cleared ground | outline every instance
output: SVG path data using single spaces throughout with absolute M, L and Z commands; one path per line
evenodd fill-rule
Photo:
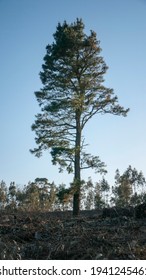
M 40 259 L 44 260 L 48 259 L 57 260 L 70 259 L 74 260 L 91 259 L 93 260 L 98 259 L 116 260 L 131 259 L 131 260 L 146 259 L 146 218 L 136 219 L 133 217 L 128 217 L 124 216 L 120 217 L 104 217 L 97 211 L 82 211 L 78 218 L 73 218 L 71 212 L 38 213 L 28 213 L 18 212 L 14 214 L 1 213 L 0 222 L 0 260 L 8 259 L 6 260 L 15 259 L 36 260 Z

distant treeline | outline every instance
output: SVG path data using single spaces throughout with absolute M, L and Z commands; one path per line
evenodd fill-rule
M 47 178 L 36 178 L 34 182 L 30 182 L 26 185 L 20 188 L 15 182 L 11 182 L 9 187 L 3 180 L 0 183 L 0 210 L 8 209 L 13 210 L 41 211 L 72 210 L 73 208 L 73 195 L 75 191 L 73 184 L 72 184 L 67 188 L 66 184 L 61 184 L 57 186 L 54 182 L 50 183 Z M 146 202 L 146 181 L 141 170 L 139 173 L 136 169 L 129 166 L 123 174 L 121 175 L 118 169 L 116 170 L 115 175 L 115 181 L 113 186 L 110 186 L 107 180 L 103 177 L 99 182 L 93 183 L 92 179 L 88 177 L 88 181 L 82 181 L 82 184 L 80 200 L 80 209 L 84 210 L 99 209 L 111 206 L 116 206 L 120 207 L 133 206 Z

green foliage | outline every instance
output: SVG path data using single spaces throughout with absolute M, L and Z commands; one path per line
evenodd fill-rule
M 108 198 L 109 194 L 110 187 L 107 181 L 104 177 L 103 177 L 101 181 L 97 182 L 95 186 L 95 207 L 96 209 L 100 209 L 104 207 L 107 207 L 109 204 Z
M 144 176 L 142 172 L 138 172 L 136 169 L 129 166 L 121 176 L 118 169 L 116 170 L 115 177 L 115 185 L 111 188 L 107 180 L 103 177 L 99 182 L 93 183 L 92 179 L 89 177 L 87 181 L 82 180 L 79 182 L 74 182 L 69 185 L 71 186 L 67 188 L 65 184 L 60 184 L 58 187 L 54 182 L 50 183 L 47 178 L 36 178 L 34 182 L 30 182 L 22 188 L 12 182 L 8 188 L 5 182 L 3 181 L 0 182 L 0 209 L 20 210 L 27 211 L 52 211 L 59 210 L 63 211 L 68 210 L 72 210 L 73 202 L 73 194 L 77 192 L 78 183 L 80 183 L 80 189 L 81 209 L 83 210 L 100 209 L 111 205 L 115 205 L 120 207 L 133 206 L 146 202 L 146 181 Z
M 142 172 L 138 172 L 136 169 L 129 166 L 123 174 L 121 176 L 118 169 L 116 170 L 115 181 L 115 186 L 113 187 L 113 191 L 114 197 L 112 197 L 111 201 L 118 206 L 122 206 L 133 205 L 139 204 L 143 199 L 143 194 L 146 184 L 146 182 Z
M 70 188 L 66 188 L 65 184 L 61 184 L 60 186 L 59 184 L 58 190 L 56 195 L 57 195 L 58 200 L 60 207 L 60 209 L 64 211 L 65 210 L 69 210 L 70 208 L 70 204 L 72 204 L 72 189 Z
M 86 183 L 85 181 L 82 187 L 82 196 L 83 198 L 83 193 L 85 193 L 84 196 L 84 207 L 87 211 L 88 210 L 94 209 L 94 204 L 95 190 L 94 185 L 91 178 L 88 178 L 88 180 Z
M 54 37 L 54 42 L 46 47 L 47 53 L 44 58 L 44 63 L 42 66 L 43 71 L 40 74 L 41 81 L 44 86 L 40 91 L 35 92 L 36 97 L 41 108 L 42 113 L 36 116 L 36 120 L 32 127 L 32 128 L 36 133 L 36 142 L 39 147 L 31 151 L 40 157 L 42 151 L 51 148 L 52 150 L 53 164 L 59 163 L 61 166 L 66 167 L 66 161 L 60 160 L 60 156 L 63 159 L 65 155 L 72 161 L 73 157 L 72 156 L 75 152 L 75 141 L 77 130 L 77 112 L 80 125 L 80 130 L 82 130 L 90 118 L 97 113 L 110 113 L 118 115 L 126 115 L 128 111 L 118 105 L 118 99 L 114 94 L 112 89 L 109 89 L 103 86 L 103 75 L 106 73 L 107 67 L 103 59 L 100 55 L 101 49 L 99 43 L 100 43 L 96 38 L 96 33 L 92 31 L 88 37 L 84 32 L 84 25 L 82 21 L 78 19 L 72 24 L 67 24 L 66 21 L 62 24 L 58 24 Z M 58 152 L 58 157 L 56 156 Z
M 91 178 L 88 178 L 88 181 L 83 183 L 82 190 L 82 198 L 84 202 L 83 209 L 89 210 L 94 209 L 100 209 L 106 206 L 108 206 L 109 201 L 108 200 L 108 193 L 110 189 L 110 187 L 108 183 L 103 176 L 102 180 L 94 184 Z

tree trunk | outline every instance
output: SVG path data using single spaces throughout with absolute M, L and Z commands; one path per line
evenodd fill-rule
M 80 208 L 80 193 L 81 177 L 80 170 L 81 172 L 80 165 L 80 153 L 81 139 L 81 135 L 80 118 L 80 114 L 79 110 L 77 110 L 76 115 L 76 135 L 75 152 L 75 160 L 74 173 L 74 177 L 75 191 L 73 199 L 73 214 L 74 216 L 78 216 Z

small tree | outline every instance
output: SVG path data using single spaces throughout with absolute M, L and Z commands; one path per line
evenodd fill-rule
M 17 208 L 16 207 L 16 203 L 17 205 L 16 200 L 17 189 L 15 183 L 16 182 L 11 182 L 9 187 L 9 191 L 8 195 L 9 199 L 9 207 L 13 209 Z
M 114 196 L 115 197 L 112 197 L 111 201 L 115 203 L 116 206 L 126 206 L 130 203 L 130 199 L 132 194 L 132 186 L 130 181 L 128 177 L 127 178 L 127 174 L 123 173 L 123 175 L 120 175 L 118 168 L 116 171 L 115 180 L 115 185 L 112 189 Z
M 49 191 L 50 185 L 48 181 L 48 179 L 44 178 L 36 178 L 35 181 L 35 183 L 38 187 L 39 197 L 40 205 L 39 205 L 42 211 L 43 210 L 48 210 L 49 206 L 50 206 L 49 203 Z
M 65 168 L 69 173 L 74 172 L 74 185 L 73 214 L 78 216 L 80 205 L 81 175 L 81 169 L 93 168 L 98 172 L 105 171 L 103 162 L 101 162 L 98 156 L 92 156 L 84 151 L 84 143 L 83 130 L 88 122 L 95 114 L 109 114 L 126 116 L 128 111 L 118 104 L 118 99 L 111 88 L 108 88 L 103 85 L 104 80 L 103 76 L 106 72 L 108 68 L 100 54 L 101 51 L 100 44 L 96 37 L 96 33 L 92 30 L 88 36 L 84 32 L 84 25 L 82 21 L 78 19 L 73 24 L 69 24 L 65 21 L 62 25 L 59 23 L 54 34 L 54 42 L 46 47 L 47 52 L 44 58 L 44 62 L 40 76 L 44 88 L 34 93 L 41 108 L 41 112 L 36 117 L 35 123 L 31 126 L 36 134 L 36 139 L 37 148 L 30 151 L 37 156 L 41 156 L 43 150 L 51 149 L 52 161 L 53 164 L 59 164 L 61 172 Z
M 106 206 L 105 203 L 105 201 L 104 201 L 102 192 L 101 187 L 101 183 L 99 182 L 97 182 L 95 186 L 95 196 L 94 201 L 95 209 L 100 209 Z
M 60 207 L 63 211 L 65 210 L 69 210 L 70 206 L 70 204 L 72 196 L 71 192 L 71 188 L 69 188 L 67 189 L 65 185 L 66 184 L 60 184 L 58 188 L 57 195 L 56 193 L 59 202 L 59 206 L 62 206 Z
M 4 209 L 7 204 L 8 200 L 8 196 L 7 198 L 8 192 L 7 187 L 5 182 L 2 180 L 0 183 L 0 209 Z
M 103 177 L 100 181 L 96 183 L 94 193 L 95 198 L 94 199 L 95 208 L 97 209 L 101 209 L 101 208 L 109 206 L 108 205 L 108 198 L 110 187 L 110 186 L 107 180 Z
M 40 191 L 38 185 L 34 182 L 29 182 L 26 188 L 26 193 L 25 206 L 25 208 L 26 206 L 29 211 L 36 211 L 40 209 Z
M 25 210 L 27 208 L 26 203 L 26 197 L 27 199 L 26 192 L 26 186 L 23 186 L 23 188 L 18 188 L 17 191 L 16 196 L 17 206 L 19 210 Z
M 91 178 L 89 176 L 88 180 L 83 186 L 86 191 L 85 197 L 85 201 L 84 206 L 86 210 L 90 210 L 94 208 L 95 192 L 95 188 Z
M 49 208 L 47 208 L 51 211 L 55 211 L 53 210 L 57 209 L 57 187 L 54 182 L 50 183 L 49 184 Z
M 113 188 L 113 192 L 114 196 L 112 199 L 113 202 L 117 205 L 121 206 L 125 206 L 130 204 L 135 205 L 142 201 L 143 196 L 144 192 L 144 189 L 146 185 L 146 181 L 141 171 L 139 172 L 134 168 L 133 168 L 129 165 L 125 172 L 121 175 L 120 174 L 118 168 L 116 171 L 115 181 L 115 185 Z
M 101 191 L 105 205 L 108 204 L 108 198 L 109 194 L 110 186 L 107 180 L 103 177 L 101 181 L 100 180 L 100 185 Z

